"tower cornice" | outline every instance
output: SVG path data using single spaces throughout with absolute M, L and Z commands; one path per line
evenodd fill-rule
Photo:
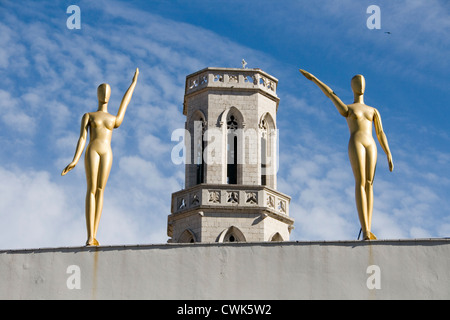
M 185 91 L 185 97 L 183 105 L 183 114 L 187 116 L 187 99 L 194 95 L 211 89 L 219 91 L 233 91 L 240 92 L 244 91 L 251 92 L 257 92 L 275 101 L 276 103 L 276 109 L 278 109 L 279 99 L 276 93 L 278 83 L 278 79 L 272 76 L 258 68 L 251 69 L 235 68 L 216 68 L 208 67 L 186 76 Z

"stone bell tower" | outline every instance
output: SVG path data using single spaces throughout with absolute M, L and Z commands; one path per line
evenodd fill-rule
M 277 191 L 278 149 L 278 129 L 276 123 L 276 115 L 279 103 L 276 91 L 278 80 L 260 69 L 207 68 L 187 76 L 183 109 L 183 113 L 186 117 L 185 146 L 186 155 L 185 178 L 185 189 L 172 194 L 171 213 L 168 217 L 168 230 L 169 242 L 287 241 L 295 221 L 289 216 L 289 207 L 290 197 Z

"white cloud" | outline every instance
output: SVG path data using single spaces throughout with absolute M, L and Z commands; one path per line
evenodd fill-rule
M 26 109 L 20 101 L 19 99 L 12 97 L 10 93 L 4 90 L 0 90 L 0 112 L 3 123 L 6 127 L 13 132 L 17 133 L 21 133 L 29 135 L 34 133 L 36 125 L 34 119 L 30 115 L 26 113 Z
M 9 170 L 0 167 L 0 212 L 0 229 L 0 247 L 5 248 L 30 248 L 52 246 L 56 244 L 67 245 L 75 245 L 78 239 L 83 239 L 84 235 L 79 233 L 80 227 L 84 227 L 83 216 L 78 217 L 75 210 L 70 207 L 70 196 L 51 179 L 49 173 L 18 169 Z
M 100 223 L 102 230 L 98 238 L 109 243 L 149 243 L 154 242 L 165 243 L 168 238 L 166 234 L 167 226 L 167 217 L 170 213 L 171 193 L 181 189 L 180 181 L 181 173 L 177 175 L 172 172 L 168 175 L 164 174 L 158 164 L 135 156 L 125 156 L 120 158 L 118 170 L 112 173 L 105 191 L 105 203 L 104 214 Z

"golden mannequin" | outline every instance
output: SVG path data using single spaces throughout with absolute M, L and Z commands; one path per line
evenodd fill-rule
M 112 131 L 120 126 L 123 120 L 128 105 L 130 101 L 136 85 L 139 72 L 137 68 L 131 84 L 125 94 L 120 105 L 117 116 L 110 115 L 107 111 L 107 106 L 110 96 L 111 90 L 109 84 L 102 84 L 97 88 L 98 104 L 98 110 L 95 112 L 87 113 L 82 117 L 81 130 L 74 157 L 72 162 L 62 171 L 61 175 L 63 176 L 75 167 L 79 160 L 84 149 L 88 132 L 90 130 L 90 140 L 85 153 L 85 168 L 87 183 L 86 206 L 86 212 L 87 240 L 86 245 L 99 245 L 96 236 L 101 214 L 102 214 L 104 190 L 111 168 L 113 156 L 112 157 L 111 143 Z
M 349 105 L 345 105 L 330 88 L 308 72 L 300 69 L 300 72 L 308 79 L 314 82 L 334 104 L 341 115 L 346 117 L 350 133 L 350 138 L 348 146 L 348 152 L 355 180 L 355 196 L 356 204 L 364 240 L 371 240 L 377 238 L 370 232 L 373 207 L 373 183 L 377 159 L 377 148 L 372 135 L 372 121 L 374 124 L 377 137 L 380 144 L 387 156 L 390 172 L 394 167 L 386 136 L 383 131 L 380 114 L 375 108 L 365 105 L 363 98 L 365 87 L 365 78 L 361 75 L 357 75 L 352 78 L 351 85 L 354 95 L 354 103 Z

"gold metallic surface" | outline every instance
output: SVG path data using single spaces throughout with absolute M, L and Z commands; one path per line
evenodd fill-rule
M 370 232 L 373 208 L 373 183 L 377 159 L 377 147 L 372 135 L 372 123 L 374 123 L 376 135 L 380 144 L 387 156 L 390 171 L 393 171 L 394 165 L 386 136 L 383 130 L 380 114 L 375 108 L 368 106 L 364 104 L 365 78 L 361 75 L 357 75 L 352 78 L 351 85 L 354 95 L 354 103 L 349 105 L 344 104 L 330 88 L 310 73 L 300 68 L 300 72 L 308 79 L 314 82 L 334 104 L 341 115 L 346 118 L 350 132 L 350 138 L 348 146 L 348 153 L 355 180 L 355 196 L 356 204 L 364 240 L 371 240 L 377 238 Z
M 86 213 L 87 239 L 86 245 L 99 245 L 96 236 L 103 206 L 103 201 L 104 191 L 109 175 L 113 158 L 111 147 L 112 130 L 120 126 L 123 120 L 128 105 L 130 101 L 136 85 L 139 72 L 137 68 L 130 86 L 124 95 L 118 111 L 117 116 L 112 115 L 107 112 L 107 107 L 111 91 L 109 84 L 102 84 L 97 88 L 98 104 L 98 109 L 96 112 L 86 113 L 82 118 L 80 135 L 73 160 L 70 164 L 65 167 L 61 174 L 63 176 L 75 167 L 79 160 L 84 149 L 89 131 L 90 138 L 85 154 L 85 168 L 87 184 L 87 188 L 85 209 Z

